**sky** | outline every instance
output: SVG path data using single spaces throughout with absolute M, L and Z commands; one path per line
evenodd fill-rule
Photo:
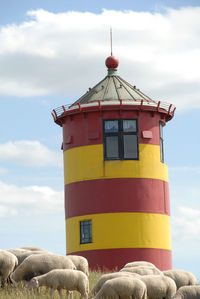
M 51 112 L 54 108 L 75 102 L 83 94 L 106 76 L 105 60 L 110 54 L 109 30 L 111 26 L 113 31 L 113 53 L 119 60 L 118 74 L 127 81 L 155 100 L 173 103 L 177 108 L 173 119 L 164 127 L 164 140 L 165 162 L 168 166 L 170 195 L 173 268 L 191 271 L 200 279 L 200 162 L 199 153 L 200 147 L 198 123 L 200 108 L 200 2 L 195 0 L 137 1 L 110 1 L 18 0 L 0 0 L 0 103 L 1 107 L 0 130 L 0 223 L 1 249 L 6 249 L 32 245 L 41 247 L 59 254 L 65 254 L 64 178 L 61 146 L 62 140 L 62 128 L 54 123 Z

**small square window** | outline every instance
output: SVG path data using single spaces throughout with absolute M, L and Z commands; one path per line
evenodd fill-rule
M 80 221 L 80 243 L 83 244 L 88 243 L 92 243 L 92 221 L 90 220 L 86 220 L 88 221 Z

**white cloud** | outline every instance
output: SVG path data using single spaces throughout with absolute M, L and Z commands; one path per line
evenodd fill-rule
M 14 185 L 8 184 L 0 180 L 0 217 L 19 216 L 28 216 L 40 214 L 54 214 L 58 213 L 62 211 L 64 214 L 64 195 L 63 191 L 57 191 L 47 186 L 37 186 L 21 187 Z
M 200 96 L 199 85 L 200 75 L 199 71 L 200 65 L 200 42 L 199 37 L 200 15 L 200 7 L 186 7 L 178 10 L 168 9 L 163 14 L 159 13 L 124 11 L 112 11 L 104 10 L 99 14 L 84 12 L 70 12 L 54 14 L 44 10 L 28 11 L 29 20 L 19 25 L 8 25 L 1 28 L 0 33 L 0 62 L 1 66 L 0 75 L 0 94 L 23 96 L 31 96 L 60 93 L 75 97 L 81 96 L 87 89 L 97 83 L 107 73 L 103 62 L 109 54 L 109 27 L 113 27 L 113 40 L 114 54 L 120 59 L 119 74 L 126 80 L 139 88 L 153 98 L 174 103 L 180 108 L 192 107 L 200 108 Z
M 175 214 L 172 218 L 172 235 L 175 240 L 196 240 L 200 241 L 200 209 L 194 209 L 189 207 L 183 206 L 179 206 L 176 210 Z
M 12 141 L 2 144 L 0 144 L 0 161 L 11 161 L 18 164 L 26 166 L 38 167 L 49 166 L 54 166 L 58 167 L 62 166 L 62 155 L 60 155 L 60 153 L 49 150 L 46 146 L 37 141 L 17 141 L 13 142 Z
M 185 207 L 179 207 L 179 210 L 181 214 L 189 219 L 195 219 L 199 217 L 200 217 L 200 210 L 196 210 L 191 208 Z
M 17 210 L 13 209 L 9 209 L 9 208 L 3 205 L 0 205 L 0 218 L 3 218 L 7 216 L 12 216 L 17 215 Z

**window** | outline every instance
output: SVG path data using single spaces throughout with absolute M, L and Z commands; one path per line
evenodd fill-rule
M 83 244 L 88 243 L 92 243 L 92 221 L 90 220 L 86 220 L 88 221 L 80 221 L 80 243 Z
M 165 163 L 164 162 L 164 152 L 163 141 L 164 143 L 163 136 L 163 125 L 161 121 L 160 124 L 160 150 L 161 162 Z
M 120 119 L 118 120 L 103 120 L 104 144 L 104 160 L 139 160 L 138 141 L 138 136 L 137 119 Z

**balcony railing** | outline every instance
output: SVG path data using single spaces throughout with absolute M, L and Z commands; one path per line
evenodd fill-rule
M 134 101 L 130 100 L 98 101 L 82 104 L 78 103 L 77 105 L 71 105 L 69 104 L 61 106 L 57 108 L 53 109 L 52 114 L 53 117 L 55 122 L 66 115 L 75 113 L 79 111 L 86 111 L 101 110 L 105 110 L 110 106 L 119 106 L 120 109 L 132 109 L 140 111 L 154 111 L 161 112 L 168 115 L 171 119 L 174 115 L 174 111 L 175 113 L 176 107 L 172 104 L 171 104 L 164 102 L 159 101 L 157 102 L 152 102 L 141 99 L 141 100 Z M 135 106 L 135 109 L 132 107 Z

